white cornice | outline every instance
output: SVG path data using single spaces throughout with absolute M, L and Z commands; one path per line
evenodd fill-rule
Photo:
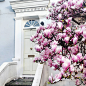
M 40 11 L 45 11 L 47 8 L 49 4 L 50 0 L 11 0 L 10 3 L 12 7 L 12 8 L 16 13 L 19 12 L 27 12 Z
M 30 12 L 39 11 L 43 11 L 47 10 L 47 7 L 37 7 L 35 8 L 34 6 L 33 8 L 29 8 L 19 9 L 15 9 L 16 14 L 17 13 L 22 12 Z

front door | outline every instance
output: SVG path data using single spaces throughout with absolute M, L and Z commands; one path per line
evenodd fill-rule
M 31 40 L 30 42 L 30 37 L 36 33 L 36 29 L 31 29 L 29 30 L 24 30 L 24 52 L 23 65 L 23 74 L 35 74 L 37 67 L 38 64 L 37 63 L 33 63 L 34 56 L 36 55 L 36 50 L 35 52 L 34 45 L 35 45 Z

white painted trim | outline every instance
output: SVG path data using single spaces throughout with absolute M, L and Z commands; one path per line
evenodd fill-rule
M 49 74 L 48 69 L 48 67 L 46 63 L 42 64 L 38 64 L 38 65 L 35 75 L 34 80 L 32 86 L 46 86 L 48 79 L 48 74 L 49 76 L 48 72 Z
M 35 77 L 35 75 L 21 75 L 20 77 L 22 78 L 23 77 Z
M 15 20 L 19 20 L 24 18 L 27 17 L 34 16 L 38 16 L 40 18 L 38 19 L 46 17 L 49 13 L 48 11 L 37 11 L 35 12 L 28 12 L 20 13 L 16 13 L 16 17 L 14 17 Z M 29 20 L 29 19 L 28 18 L 28 20 Z
M 12 58 L 13 61 L 20 61 L 20 58 Z
M 21 60 L 22 56 L 22 34 L 23 24 L 22 26 L 23 22 L 23 19 L 22 18 L 20 19 L 15 21 L 15 56 L 14 60 L 18 60 L 17 63 L 18 63 L 17 68 L 17 77 L 21 77 L 20 76 L 22 73 L 22 62 L 21 64 L 22 60 L 21 62 L 22 58 Z
M 22 44 L 22 55 L 21 59 L 22 67 L 22 74 L 20 75 L 23 75 L 23 65 L 24 61 L 23 63 L 24 57 L 23 59 L 24 55 L 24 32 L 22 28 L 22 36 L 21 34 L 22 38 L 22 42 L 21 40 Z M 23 26 L 22 25 L 22 27 L 23 27 Z
M 4 62 L 0 67 L 0 75 L 4 72 L 7 67 L 11 65 L 17 65 L 17 62 Z
M 14 1 L 10 1 L 10 3 L 12 7 L 12 8 L 16 13 L 19 12 L 19 13 L 24 12 L 37 11 L 42 11 L 46 10 L 50 2 L 50 0 L 16 0 Z
M 43 69 L 43 64 L 38 64 L 38 65 L 35 75 L 34 80 L 32 86 L 40 86 L 40 82 Z
M 3 63 L 0 67 L 0 86 L 5 86 L 6 83 L 15 78 L 17 78 L 17 71 L 16 66 L 17 68 L 17 62 L 7 62 Z
M 29 28 L 24 28 L 24 23 L 22 22 L 26 21 L 22 19 L 24 18 L 19 18 L 21 19 L 16 19 L 15 22 L 15 58 L 11 59 L 14 61 L 17 61 L 18 65 L 17 66 L 17 71 L 18 69 L 17 73 L 17 77 L 19 77 L 23 75 L 23 63 L 24 49 L 24 30 L 27 30 L 31 28 L 31 27 Z M 39 17 L 39 23 L 41 19 Z M 37 26 L 36 29 L 38 28 Z M 24 17 L 26 17 L 25 15 Z M 34 18 L 34 20 L 35 20 L 35 19 Z M 34 28 L 35 28 L 36 27 L 34 27 Z M 33 27 L 32 27 L 32 28 L 33 28 Z

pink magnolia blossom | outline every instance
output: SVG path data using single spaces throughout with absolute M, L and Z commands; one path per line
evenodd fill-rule
M 60 65 L 61 59 L 60 58 L 57 58 L 57 61 Z
M 86 60 L 86 54 L 84 57 L 84 60 Z
M 56 40 L 58 40 L 62 38 L 63 34 L 61 33 L 60 33 L 56 36 Z
M 45 50 L 45 55 L 51 56 L 52 54 L 52 50 L 48 48 Z
M 71 37 L 65 37 L 64 40 L 67 44 L 68 43 L 70 38 Z
M 86 12 L 86 8 L 84 8 L 83 11 Z
M 86 80 L 86 68 L 84 68 L 83 71 L 83 76 Z
M 55 52 L 57 47 L 57 45 L 51 45 L 51 50 Z
M 52 67 L 52 63 L 53 63 L 51 59 L 48 59 L 48 66 Z
M 71 63 L 71 62 L 72 61 L 66 58 L 65 62 L 68 63 L 69 67 Z
M 82 72 L 83 69 L 83 65 L 82 63 L 79 67 Z
M 61 80 L 62 76 L 62 74 L 60 73 L 55 75 L 55 80 L 57 81 Z
M 83 43 L 86 39 L 84 38 L 82 38 Z
M 34 36 L 30 37 L 30 40 L 33 41 L 34 40 Z
M 36 62 L 37 61 L 41 59 L 39 57 L 35 57 L 33 61 L 34 62 Z
M 49 37 L 50 38 L 52 34 L 50 29 L 46 29 L 45 31 L 44 29 L 44 35 L 45 37 Z
M 83 37 L 86 38 L 86 30 L 84 30 L 83 33 Z
M 66 71 L 69 67 L 69 64 L 65 62 L 62 64 L 62 68 Z
M 72 47 L 71 48 L 71 53 L 75 55 L 79 52 L 79 47 L 80 46 L 76 45 Z
M 45 46 L 49 43 L 48 42 L 45 38 L 42 43 L 43 46 Z
M 75 29 L 75 32 L 78 36 L 81 35 L 82 31 L 81 29 L 77 29 L 76 31 Z
M 67 7 L 68 9 L 68 2 L 64 2 L 63 6 L 65 10 Z
M 52 23 L 47 25 L 46 27 L 41 26 L 37 29 L 37 33 L 29 39 L 37 44 L 35 47 L 36 51 L 39 52 L 40 56 L 41 57 L 35 57 L 34 62 L 38 62 L 43 63 L 47 61 L 48 61 L 48 66 L 52 67 L 55 70 L 59 70 L 60 72 L 59 74 L 55 75 L 55 77 L 52 76 L 52 73 L 50 77 L 49 75 L 49 82 L 52 83 L 56 82 L 63 79 L 63 75 L 66 78 L 68 78 L 69 75 L 73 74 L 74 77 L 78 77 L 76 75 L 76 71 L 78 74 L 78 68 L 81 72 L 81 75 L 84 76 L 80 78 L 83 78 L 83 82 L 85 81 L 86 77 L 86 54 L 84 57 L 82 54 L 80 50 L 80 48 L 79 44 L 83 42 L 84 44 L 86 41 L 86 23 L 82 25 L 77 25 L 77 27 L 73 29 L 72 28 L 72 20 L 76 17 L 77 14 L 82 12 L 84 14 L 85 11 L 86 13 L 86 9 L 83 6 L 83 0 L 60 0 L 56 3 L 58 4 L 52 3 L 51 9 L 50 7 L 49 12 L 49 16 L 46 18 L 52 20 Z M 76 85 L 80 85 L 80 83 L 78 79 L 76 81 Z M 73 16 L 73 19 L 72 18 Z
M 86 68 L 86 60 L 83 61 L 84 64 L 84 68 Z
M 71 32 L 71 28 L 69 27 L 66 28 L 67 32 Z
M 68 0 L 68 5 L 71 6 L 72 6 L 72 0 Z
M 69 52 L 71 49 L 71 47 L 68 47 Z
M 61 51 L 62 53 L 62 46 L 57 46 L 56 49 L 56 53 L 59 53 L 59 55 Z
M 36 45 L 35 48 L 36 51 L 39 52 L 41 51 L 41 47 L 38 45 Z
M 65 74 L 64 70 L 61 70 L 61 75 L 64 75 Z
M 77 2 L 77 6 L 79 6 L 79 8 L 82 7 L 84 0 L 80 0 L 78 1 Z
M 68 23 L 70 23 L 72 19 L 72 17 L 70 17 L 65 21 Z
M 72 59 L 74 62 L 78 62 L 78 57 L 76 55 L 72 55 Z
M 58 20 L 62 19 L 62 14 L 58 14 Z
M 67 58 L 63 64 L 62 63 L 62 68 L 66 71 L 69 67 L 71 63 L 72 62 L 68 59 Z
M 56 3 L 52 2 L 52 6 L 56 5 L 54 4 Z
M 54 79 L 55 80 L 52 74 L 51 75 L 50 77 L 49 75 L 49 79 L 48 79 L 50 83 L 53 83 Z
M 73 40 L 73 44 L 76 44 L 78 40 L 78 37 L 74 37 Z
M 46 19 L 49 19 L 49 16 L 46 16 Z
M 54 28 L 55 30 L 56 24 L 55 22 L 52 26 L 52 28 Z
M 57 45 L 58 43 L 58 42 L 54 40 L 54 41 L 49 44 L 53 45 Z
M 69 72 L 74 72 L 74 66 L 72 65 L 70 65 Z
M 80 80 L 78 79 L 76 79 L 76 85 L 80 85 Z
M 58 23 L 58 28 L 61 29 L 63 28 L 63 26 L 62 22 L 58 22 L 57 25 Z
M 62 33 L 62 37 L 65 38 L 67 36 L 66 33 Z
M 82 25 L 81 27 L 82 31 L 86 30 L 86 29 L 85 25 Z
M 62 56 L 61 61 L 61 63 L 64 63 L 65 62 L 65 58 L 66 57 Z
M 58 64 L 54 63 L 52 63 L 52 65 L 54 68 L 54 70 L 57 70 L 58 68 Z
M 51 12 L 51 8 L 49 8 L 49 12 Z
M 42 39 L 42 35 L 41 33 L 37 36 L 41 39 Z
M 78 53 L 77 56 L 79 61 L 81 61 L 82 57 L 82 53 Z

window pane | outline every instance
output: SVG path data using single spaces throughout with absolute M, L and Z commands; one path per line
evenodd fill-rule
M 38 21 L 33 20 L 29 20 L 28 23 L 27 21 L 24 27 L 28 27 L 33 26 L 35 27 L 40 25 L 39 24 Z

